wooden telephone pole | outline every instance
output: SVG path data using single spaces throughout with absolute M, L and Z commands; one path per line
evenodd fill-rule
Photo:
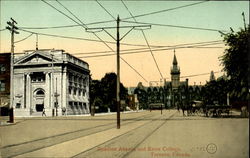
M 128 26 L 124 26 L 120 27 L 120 19 L 118 14 L 117 21 L 117 26 L 115 27 L 108 27 L 90 28 L 86 28 L 86 31 L 93 30 L 102 30 L 104 31 L 111 37 L 116 41 L 117 49 L 117 82 L 116 93 L 117 111 L 117 129 L 120 129 L 120 41 L 130 32 L 135 28 L 140 27 L 151 27 L 151 25 L 146 25 Z M 120 28 L 132 28 L 120 38 L 120 31 L 119 33 Z M 107 30 L 105 29 L 116 29 L 117 31 L 117 35 L 115 39 Z
M 19 28 L 14 25 L 18 23 L 12 18 L 10 19 L 12 20 L 7 22 L 8 25 L 10 25 L 5 28 L 8 29 L 11 33 L 11 64 L 10 62 L 11 66 L 10 83 L 10 88 L 11 86 L 10 93 L 10 106 L 9 121 L 10 123 L 14 123 L 14 109 L 13 111 L 14 105 L 13 106 L 14 102 L 14 46 L 15 48 L 14 43 L 14 36 L 15 34 L 19 34 L 20 33 L 15 30 L 19 30 L 17 29 Z
M 116 38 L 117 44 L 117 88 L 116 92 L 117 104 L 117 129 L 120 129 L 120 39 L 119 26 L 120 20 L 118 15 L 117 20 L 117 40 Z

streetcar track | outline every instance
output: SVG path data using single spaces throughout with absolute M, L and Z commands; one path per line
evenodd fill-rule
M 136 144 L 133 148 L 136 148 L 140 145 L 147 139 L 155 132 L 165 124 L 168 120 L 174 116 L 176 112 L 174 113 L 169 117 L 165 120 L 164 121 L 163 123 L 162 123 L 156 128 L 151 132 L 144 137 L 140 142 Z M 132 153 L 132 150 L 126 153 L 126 154 L 121 157 L 124 158 L 128 156 Z
M 93 129 L 98 127 L 107 126 L 105 125 L 110 125 L 110 123 L 108 123 L 106 124 L 100 125 L 92 127 L 80 129 L 75 131 L 71 131 L 69 132 L 63 133 L 56 135 L 45 137 L 29 141 L 25 142 L 23 142 L 15 144 L 7 145 L 0 148 L 0 149 L 4 149 L 10 147 L 21 145 L 30 143 L 38 141 L 47 139 L 60 136 L 70 134 L 75 133 L 86 130 Z M 123 121 L 132 120 L 133 120 L 133 118 L 131 119 L 122 119 Z M 146 114 L 144 115 L 139 117 L 144 117 L 151 114 Z M 113 120 L 115 120 L 114 118 Z
M 154 121 L 159 120 L 159 119 L 149 119 L 152 120 L 142 125 L 137 127 L 131 131 L 126 132 L 109 140 L 100 144 L 97 145 L 89 149 L 75 155 L 70 158 L 76 158 L 76 157 L 85 153 L 95 148 L 104 144 L 108 142 L 112 142 L 111 141 L 121 137 L 130 133 L 133 131 L 143 127 Z M 171 118 L 175 115 L 176 112 L 175 112 L 166 119 L 160 119 L 161 120 L 165 120 L 164 123 L 167 122 L 165 121 Z M 157 118 L 159 118 L 163 117 L 161 116 L 159 117 Z M 165 115 L 166 117 L 166 114 Z
M 48 139 L 52 139 L 54 138 L 63 136 L 72 134 L 74 133 L 86 131 L 100 127 L 106 126 L 109 125 L 112 127 L 108 128 L 110 127 L 103 129 L 105 130 L 98 131 L 91 133 L 90 133 L 86 135 L 80 136 L 81 137 L 91 135 L 100 132 L 105 131 L 109 129 L 111 129 L 115 127 L 115 125 L 110 125 L 110 123 L 106 124 L 93 127 L 87 128 L 82 129 L 75 131 L 64 133 L 57 135 L 52 136 L 39 139 L 38 139 L 31 141 L 21 143 L 17 144 L 14 144 L 0 148 L 1 151 L 3 149 L 8 150 L 5 148 L 18 147 L 16 146 L 32 143 L 37 142 Z M 45 146 L 43 146 L 36 148 L 32 150 L 27 151 L 16 154 L 10 155 L 5 157 L 8 158 L 14 157 L 20 155 L 21 155 L 38 150 L 48 147 L 63 143 L 64 142 L 66 142 L 70 140 L 78 139 L 79 137 L 75 137 L 77 138 L 74 138 L 57 143 Z M 152 116 L 151 112 L 150 114 L 146 114 L 132 120 L 132 121 L 126 122 L 122 125 L 130 124 L 131 123 L 139 120 L 139 121 Z

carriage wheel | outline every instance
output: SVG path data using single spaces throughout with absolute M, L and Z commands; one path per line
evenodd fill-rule
M 208 116 L 211 117 L 214 115 L 214 110 L 209 110 L 208 112 Z

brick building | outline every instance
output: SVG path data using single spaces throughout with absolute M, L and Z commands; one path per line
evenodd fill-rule
M 0 114 L 3 115 L 8 115 L 8 111 L 10 103 L 10 63 L 11 53 L 0 53 Z

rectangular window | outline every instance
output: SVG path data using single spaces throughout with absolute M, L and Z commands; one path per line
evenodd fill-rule
M 31 76 L 32 83 L 33 82 L 45 82 L 45 74 L 42 72 L 34 72 Z
M 0 80 L 0 92 L 4 92 L 6 90 L 5 87 L 6 83 L 5 85 L 5 80 Z
M 0 64 L 0 74 L 5 73 L 6 72 L 6 68 L 4 64 Z
M 70 86 L 68 89 L 68 93 L 71 94 L 72 88 Z

